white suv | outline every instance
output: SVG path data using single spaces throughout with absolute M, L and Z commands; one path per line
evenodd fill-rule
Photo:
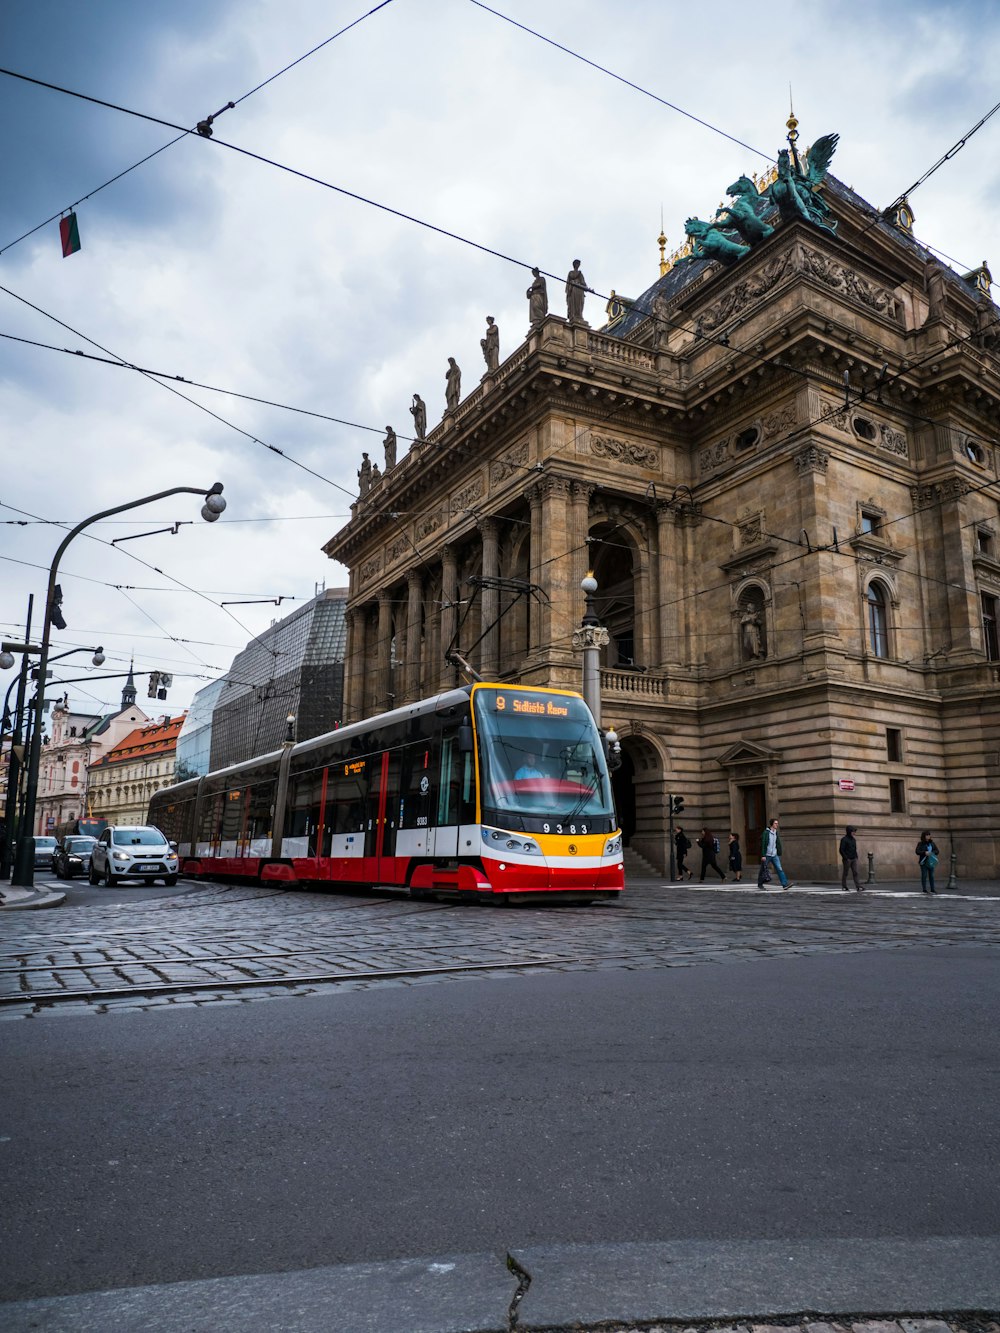
M 178 861 L 176 852 L 158 828 L 147 826 L 110 826 L 102 832 L 92 851 L 89 878 L 91 884 L 96 885 L 103 880 L 109 888 L 115 886 L 123 879 L 141 879 L 150 887 L 158 877 L 168 886 L 176 885 L 178 875 Z

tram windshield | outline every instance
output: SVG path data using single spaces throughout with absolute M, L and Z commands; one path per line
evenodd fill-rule
M 506 688 L 476 687 L 473 696 L 480 751 L 483 805 L 497 810 L 564 820 L 614 816 L 609 777 L 600 736 L 589 708 L 579 696 Z

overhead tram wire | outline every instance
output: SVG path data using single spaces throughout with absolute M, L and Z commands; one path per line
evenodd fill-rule
M 46 219 L 5 246 L 0 247 L 0 255 L 74 209 L 151 160 L 189 135 L 192 131 L 185 128 L 172 139 L 90 191 L 75 202 Z M 228 103 L 224 109 L 234 108 L 277 79 L 388 5 L 393 0 L 382 0 L 378 4 L 273 74 L 239 97 Z M 6 70 L 0 71 L 15 77 L 25 77 Z M 53 85 L 42 84 L 48 88 Z M 42 81 L 29 80 L 38 83 Z
M 525 262 L 496 249 L 444 228 L 376 201 L 319 178 L 266 157 L 220 139 L 212 138 L 212 143 L 276 168 L 281 171 L 296 176 L 373 207 L 432 231 L 469 246 L 481 252 L 486 253 L 522 268 L 535 267 Z M 706 334 L 696 326 L 692 327 L 660 317 L 650 310 L 639 308 L 639 312 L 653 319 L 658 323 L 662 323 L 681 332 L 689 332 L 696 338 L 703 341 L 728 348 L 739 355 L 743 355 L 765 364 L 781 364 L 772 359 L 745 348 L 734 347 L 729 341 L 728 335 L 724 334 L 715 336 Z M 102 102 L 101 104 L 124 113 L 166 125 L 174 129 L 183 130 L 184 128 L 137 111 L 111 104 Z M 45 83 L 46 87 L 72 97 L 83 97 L 89 101 L 98 101 L 98 100 L 59 86 Z M 240 431 L 263 446 L 281 454 L 281 451 L 244 431 Z M 555 274 L 545 270 L 539 270 L 548 278 L 552 278 L 554 282 L 560 280 Z M 86 341 L 90 342 L 95 346 L 100 347 L 102 351 L 108 352 L 108 349 L 104 348 L 94 339 L 86 338 Z M 219 417 L 201 404 L 196 404 L 201 408 L 221 421 L 225 421 L 224 418 Z M 7 73 L 19 78 L 28 78 L 24 76 L 0 68 L 0 73 Z M 954 155 L 965 141 L 963 139 L 946 157 Z M 592 293 L 600 299 L 609 299 L 603 294 L 590 289 Z M 125 365 L 133 365 L 124 358 L 116 357 L 119 363 Z M 7 291 L 9 295 L 14 295 L 15 299 L 24 300 L 5 288 L 0 287 L 0 290 Z M 193 134 L 197 137 L 202 137 L 194 131 L 185 130 L 184 133 Z M 797 368 L 784 366 L 784 369 L 795 372 Z M 86 337 L 73 329 L 69 330 L 81 337 Z M 71 328 L 60 321 L 55 320 L 64 327 Z M 170 384 L 165 383 L 163 387 L 172 388 Z M 139 373 L 143 373 L 138 367 L 134 367 Z M 42 82 L 37 80 L 29 79 L 30 82 Z M 233 426 L 234 429 L 241 430 L 241 428 Z M 342 487 L 349 494 L 354 494 Z M 116 354 L 110 352 L 108 354 L 113 356 Z M 319 478 L 328 481 L 330 480 L 326 478 Z M 186 396 L 179 393 L 182 398 Z M 473 0 L 475 4 L 479 0 Z M 30 302 L 24 301 L 30 306 Z M 47 312 L 41 311 L 44 315 Z M 758 151 L 753 149 L 749 151 Z M 295 463 L 299 466 L 303 465 Z
M 769 162 L 773 162 L 774 158 L 728 133 L 720 128 L 656 94 L 631 80 L 600 64 L 552 38 L 548 37 L 479 0 L 469 0 L 470 3 L 528 34 L 634 90 L 656 102 Z
M 285 167 L 281 164 L 266 158 L 220 140 L 212 140 L 221 146 L 230 148 L 245 155 L 275 166 L 281 170 L 290 172 L 291 174 L 303 176 L 319 184 L 336 191 L 370 204 L 375 207 L 414 222 L 417 224 L 451 237 L 482 251 L 492 254 L 497 257 L 502 258 L 519 266 L 524 267 L 528 266 L 522 261 L 519 261 L 496 250 L 482 245 L 469 239 L 447 231 L 434 225 L 400 212 L 401 211 L 392 209 L 385 205 L 378 204 L 377 202 L 365 199 L 364 197 L 342 189 L 318 178 L 307 176 L 303 173 L 298 172 L 291 168 Z M 796 373 L 804 377 L 806 372 L 799 371 L 797 367 L 791 367 L 771 357 L 766 357 L 748 349 L 735 347 L 730 343 L 727 335 L 723 335 L 714 338 L 705 334 L 700 330 L 696 328 L 691 329 L 684 326 L 673 321 L 663 320 L 667 325 L 685 332 L 690 332 L 695 338 L 720 345 L 726 347 L 737 354 L 749 357 L 757 361 L 788 372 Z M 209 409 L 175 390 L 170 384 L 163 384 L 162 387 L 169 388 L 184 400 L 192 403 L 220 422 L 229 426 L 248 438 L 284 458 L 320 479 L 336 487 L 353 498 L 354 492 L 346 488 L 315 472 L 274 446 L 269 444 L 225 419 L 218 414 L 213 412 Z M 76 336 L 83 337 L 94 345 L 100 347 L 101 345 L 94 340 L 87 337 L 46 312 L 26 301 L 25 303 L 53 320 L 76 334 Z M 135 369 L 140 373 L 145 373 L 137 367 L 134 367 L 123 358 L 119 357 L 117 359 L 118 364 Z M 942 161 L 953 155 L 962 145 L 960 142 Z M 17 299 L 24 301 L 24 298 L 19 297 L 14 293 L 10 292 L 5 288 L 0 288 Z M 73 93 L 69 90 L 56 88 L 57 91 L 66 92 L 74 96 L 81 96 Z M 640 313 L 646 313 L 659 322 L 658 317 L 649 312 L 644 312 L 640 311 Z M 154 382 L 160 382 L 152 373 L 149 377 L 154 379 Z M 900 371 L 897 375 L 892 378 L 896 379 L 900 375 L 907 372 Z M 546 277 L 552 277 L 556 280 L 554 274 L 546 273 Z M 142 116 L 142 113 L 132 112 L 127 113 Z M 117 107 L 113 109 L 127 111 L 127 109 Z M 245 632 L 249 633 L 245 626 L 241 626 Z M 107 348 L 101 348 L 101 350 L 107 352 Z M 56 87 L 53 85 L 45 85 L 51 87 Z M 150 117 L 144 117 L 142 118 L 154 119 Z M 39 82 L 35 80 L 29 80 L 33 82 Z M 159 122 L 162 123 L 169 124 L 169 122 Z M 180 128 L 173 125 L 172 128 Z M 0 70 L 0 72 L 10 72 Z M 107 354 L 114 355 L 112 352 Z M 151 569 L 156 567 L 149 566 Z M 982 123 L 985 123 L 986 117 Z M 939 162 L 936 166 L 942 164 Z M 599 293 L 593 293 L 599 296 Z

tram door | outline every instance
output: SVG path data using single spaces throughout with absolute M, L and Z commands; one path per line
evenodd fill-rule
M 401 817 L 401 782 L 402 754 L 398 748 L 383 755 L 379 780 L 380 839 L 379 846 L 379 879 L 389 884 L 396 878 L 393 862 L 396 852 L 396 843 Z

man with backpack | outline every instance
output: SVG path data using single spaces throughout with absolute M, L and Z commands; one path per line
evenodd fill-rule
M 704 883 L 706 871 L 710 866 L 719 876 L 724 883 L 726 877 L 716 859 L 720 850 L 719 840 L 708 829 L 703 828 L 697 843 L 702 853 L 702 861 L 699 882 Z

